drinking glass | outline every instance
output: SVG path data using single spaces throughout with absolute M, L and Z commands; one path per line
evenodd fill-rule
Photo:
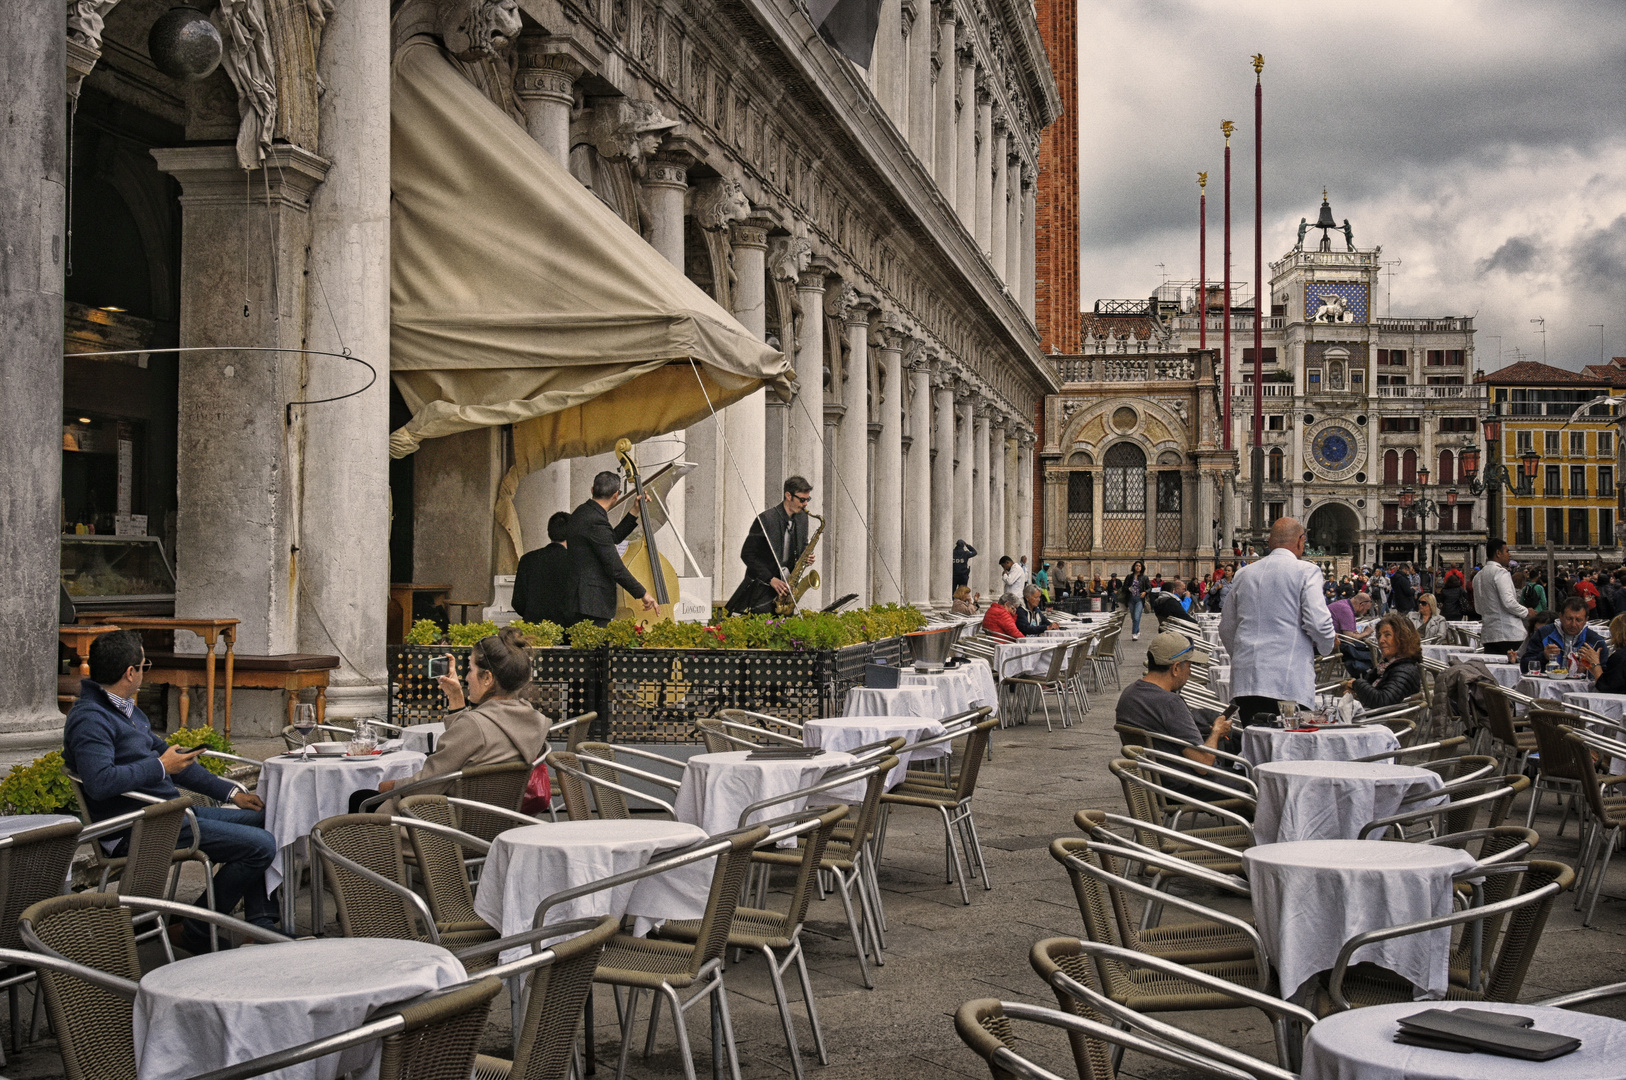
M 301 737 L 301 757 L 308 756 L 308 737 L 316 728 L 316 721 L 315 708 L 313 704 L 300 703 L 296 706 L 294 724 L 295 729 Z

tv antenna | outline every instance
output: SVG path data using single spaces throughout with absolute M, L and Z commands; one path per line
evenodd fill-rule
M 1396 259 L 1381 263 L 1388 277 L 1386 291 L 1386 318 L 1392 316 L 1392 285 L 1394 272 L 1392 268 L 1402 266 L 1402 260 Z
M 1600 329 L 1600 364 L 1604 364 L 1608 362 L 1606 351 L 1605 336 L 1604 332 L 1605 328 L 1605 324 L 1589 324 L 1589 327 Z
M 1545 365 L 1547 361 L 1545 317 L 1537 317 L 1528 320 L 1539 327 L 1536 332 L 1542 336 L 1542 361 Z

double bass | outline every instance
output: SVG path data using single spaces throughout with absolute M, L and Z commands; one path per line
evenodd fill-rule
M 623 564 L 654 598 L 658 606 L 657 612 L 649 612 L 624 589 L 618 590 L 617 619 L 630 619 L 640 626 L 673 619 L 673 609 L 679 593 L 678 576 L 672 564 L 659 553 L 656 540 L 656 529 L 651 519 L 640 474 L 632 456 L 632 443 L 623 437 L 616 445 L 615 451 L 624 475 L 633 485 L 640 528 L 630 541 L 622 557 Z

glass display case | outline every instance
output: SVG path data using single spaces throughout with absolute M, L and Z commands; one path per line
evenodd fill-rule
M 122 536 L 66 535 L 61 538 L 61 580 L 77 610 L 115 610 L 148 614 L 168 614 L 174 609 L 175 577 L 157 536 Z

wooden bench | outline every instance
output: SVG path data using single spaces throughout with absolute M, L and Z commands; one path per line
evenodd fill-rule
M 292 724 L 299 690 L 313 687 L 316 692 L 316 712 L 318 723 L 325 722 L 325 694 L 331 671 L 339 666 L 339 657 L 319 654 L 283 654 L 261 655 L 237 653 L 227 685 L 230 689 L 281 689 L 287 693 L 287 723 Z M 206 654 L 150 652 L 146 656 L 154 665 L 145 677 L 148 682 L 176 686 L 180 691 L 180 727 L 187 727 L 190 689 L 204 689 L 212 692 L 215 682 Z M 230 712 L 225 717 L 224 734 L 230 738 Z

